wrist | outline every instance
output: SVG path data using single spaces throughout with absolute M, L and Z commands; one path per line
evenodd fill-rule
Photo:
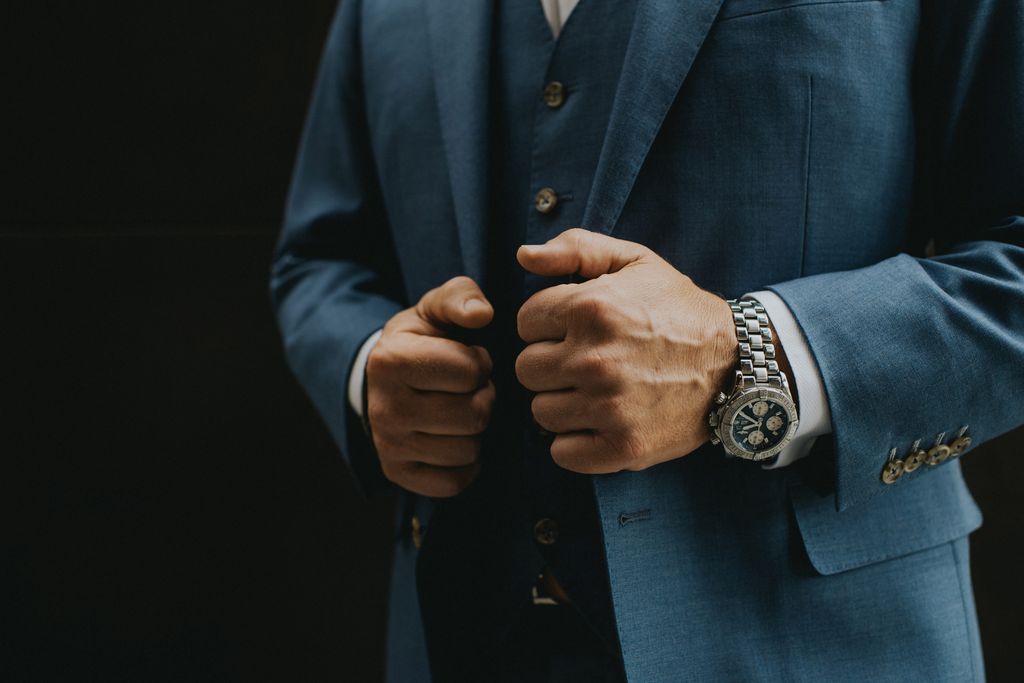
M 713 385 L 716 391 L 728 391 L 732 386 L 736 371 L 739 365 L 739 355 L 732 310 L 728 301 L 716 297 L 714 304 L 713 327 L 715 331 L 711 367 Z

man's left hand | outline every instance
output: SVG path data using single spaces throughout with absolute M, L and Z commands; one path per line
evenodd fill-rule
M 737 364 L 737 345 L 731 310 L 726 301 L 696 286 L 691 279 L 643 245 L 576 228 L 568 230 L 543 245 L 523 245 L 516 256 L 526 271 L 550 277 L 578 274 L 588 280 L 577 284 L 561 284 L 539 291 L 523 304 L 518 314 L 518 334 L 528 345 L 516 361 L 516 374 L 524 387 L 537 393 L 531 405 L 534 418 L 541 427 L 557 434 L 550 449 L 553 460 L 567 470 L 594 474 L 641 469 L 689 454 L 709 439 L 706 417 L 718 392 L 725 389 Z

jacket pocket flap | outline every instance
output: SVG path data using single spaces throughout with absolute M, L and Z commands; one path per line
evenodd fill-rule
M 883 493 L 858 506 L 837 513 L 834 494 L 820 495 L 800 482 L 790 486 L 790 499 L 808 557 L 815 570 L 824 575 L 834 574 L 929 548 L 965 536 L 980 526 L 982 517 L 961 476 L 959 463 L 951 463 L 935 471 L 921 473 L 916 480 L 899 482 Z

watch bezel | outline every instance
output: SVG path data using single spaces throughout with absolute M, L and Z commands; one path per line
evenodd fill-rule
M 740 389 L 730 397 L 723 408 L 718 421 L 717 432 L 724 448 L 734 456 L 753 461 L 762 461 L 772 458 L 784 449 L 791 441 L 799 425 L 799 419 L 795 404 L 791 397 L 781 388 L 767 386 L 755 386 Z M 789 420 L 786 432 L 776 445 L 763 451 L 751 452 L 741 446 L 734 440 L 732 427 L 736 416 L 741 407 L 747 404 L 751 397 L 770 400 L 783 407 Z

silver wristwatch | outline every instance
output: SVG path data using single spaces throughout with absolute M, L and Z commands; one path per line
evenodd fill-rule
M 739 346 L 739 368 L 735 374 L 734 386 L 729 394 L 719 393 L 708 420 L 713 433 L 711 440 L 714 444 L 721 443 L 727 454 L 749 460 L 762 461 L 775 457 L 794 437 L 799 423 L 797 409 L 791 394 L 786 375 L 779 368 L 776 358 L 774 341 L 766 312 L 759 302 L 751 300 L 730 300 Z

